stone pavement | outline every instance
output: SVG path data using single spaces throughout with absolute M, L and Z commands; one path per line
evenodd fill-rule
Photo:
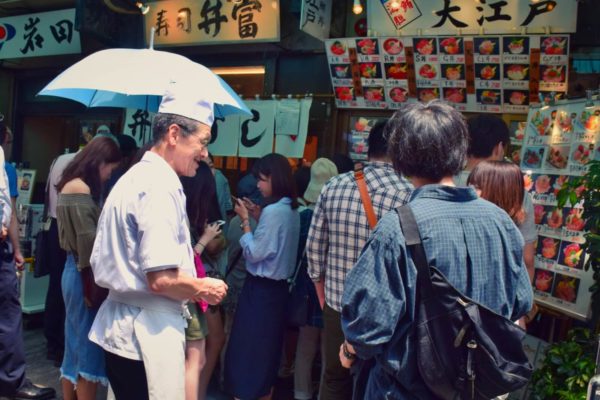
M 27 368 L 27 377 L 34 383 L 55 388 L 58 400 L 63 399 L 59 379 L 60 373 L 59 368 L 55 367 L 52 361 L 46 359 L 46 344 L 42 327 L 42 314 L 24 315 L 24 334 Z M 273 400 L 293 400 L 293 377 L 285 379 L 281 379 L 276 386 Z M 215 386 L 209 390 L 208 400 L 231 400 L 232 398 L 218 390 Z M 100 385 L 96 398 L 96 400 L 107 400 L 107 389 Z M 0 400 L 9 400 L 4 397 L 0 397 Z

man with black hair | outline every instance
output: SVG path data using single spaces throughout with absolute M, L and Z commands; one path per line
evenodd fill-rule
M 350 399 L 352 395 L 352 380 L 348 370 L 343 368 L 338 357 L 339 347 L 345 341 L 341 326 L 341 301 L 346 275 L 354 265 L 371 231 L 355 177 L 355 173 L 351 171 L 332 178 L 322 190 L 315 208 L 306 246 L 309 274 L 314 283 L 323 312 L 324 328 L 324 353 L 325 372 L 321 383 L 320 396 L 321 400 L 340 399 Z M 385 122 L 381 122 L 372 127 L 368 140 L 368 161 L 363 171 L 365 180 L 375 215 L 379 219 L 386 213 L 408 201 L 412 188 L 408 182 L 394 171 L 387 153 L 387 141 L 383 134 Z
M 509 130 L 505 122 L 500 118 L 496 116 L 487 114 L 480 114 L 467 120 L 469 136 L 469 145 L 467 153 L 467 164 L 465 170 L 461 171 L 454 179 L 456 186 L 466 186 L 467 179 L 472 169 L 482 161 L 503 160 L 507 148 L 510 143 L 510 135 Z M 525 241 L 523 252 L 524 261 L 531 279 L 533 278 L 535 250 L 535 244 L 537 237 L 537 233 L 534 220 L 534 210 L 532 200 L 529 194 L 525 191 L 523 202 L 523 208 L 525 215 L 525 219 L 518 227 Z

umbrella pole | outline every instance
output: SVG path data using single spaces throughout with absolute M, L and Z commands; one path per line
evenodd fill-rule
M 155 26 L 151 27 L 149 41 L 149 49 L 154 50 L 154 44 Z

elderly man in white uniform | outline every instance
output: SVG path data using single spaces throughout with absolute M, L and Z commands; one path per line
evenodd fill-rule
M 191 241 L 187 220 L 185 197 L 178 176 L 194 176 L 200 163 L 206 157 L 213 117 L 213 104 L 180 84 L 172 84 L 163 99 L 153 123 L 153 147 L 117 182 L 107 199 L 99 220 L 97 234 L 90 261 L 96 281 L 101 286 L 109 289 L 108 297 L 99 310 L 88 337 L 105 350 L 107 375 L 117 400 L 154 399 L 184 399 L 184 363 L 186 302 L 203 299 L 212 304 L 218 304 L 226 294 L 227 286 L 223 281 L 210 278 L 196 279 Z

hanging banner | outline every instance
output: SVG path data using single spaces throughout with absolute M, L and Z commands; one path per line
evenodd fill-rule
M 587 170 L 587 163 L 591 160 L 600 160 L 599 136 L 600 132 L 600 105 L 586 106 L 586 102 L 581 100 L 550 107 L 532 108 L 528 115 L 521 153 L 521 167 L 525 173 L 525 188 L 533 197 L 535 222 L 539 233 L 536 251 L 534 280 L 533 284 L 536 301 L 564 312 L 569 315 L 583 319 L 587 318 L 591 297 L 589 289 L 594 282 L 592 269 L 586 272 L 583 268 L 584 260 L 582 248 L 585 238 L 582 204 L 569 204 L 561 209 L 557 208 L 556 196 L 563 184 L 573 176 L 582 176 Z
M 245 103 L 251 111 L 253 115 L 252 117 L 242 117 L 240 127 L 239 157 L 259 158 L 265 155 L 272 153 L 273 147 L 275 118 L 277 103 L 275 100 L 268 101 L 246 101 Z
M 299 131 L 301 110 L 301 103 L 299 100 L 289 99 L 283 99 L 278 102 L 277 109 L 275 127 L 277 135 L 291 135 L 295 136 L 299 135 Z
M 549 26 L 554 33 L 572 33 L 576 31 L 577 9 L 577 2 L 573 0 L 554 0 L 532 1 L 516 0 L 494 1 L 450 0 L 367 0 L 367 24 L 379 36 L 396 36 L 399 31 L 404 35 L 456 35 L 460 29 L 462 34 L 512 34 L 526 29 L 527 33 L 543 33 Z
M 0 18 L 0 59 L 20 58 L 80 53 L 81 49 L 79 32 L 74 29 L 75 9 L 68 9 L 43 13 L 29 14 L 4 18 Z
M 152 131 L 151 127 L 153 118 L 155 113 L 139 109 L 126 109 L 124 124 L 122 133 L 131 136 L 136 140 L 138 146 L 141 147 L 152 140 Z
M 304 150 L 307 137 L 310 110 L 312 103 L 312 98 L 306 98 L 298 101 L 300 108 L 299 119 L 299 123 L 296 135 L 279 134 L 279 130 L 277 130 L 275 148 L 275 152 L 279 153 L 290 158 L 302 158 L 304 154 Z M 283 99 L 278 108 L 282 107 Z
M 219 156 L 237 156 L 238 150 L 238 145 L 240 137 L 240 116 L 235 114 L 224 117 L 216 117 L 211 129 L 211 140 L 209 144 L 209 151 L 212 155 Z
M 149 12 L 144 15 L 146 41 L 150 36 L 151 29 L 155 27 L 154 46 L 166 46 L 199 44 L 206 45 L 246 42 L 278 42 L 280 38 L 280 13 L 278 0 L 248 0 L 238 1 L 212 0 L 171 0 L 169 1 L 148 2 Z
M 323 40 L 329 37 L 331 18 L 331 13 L 332 7 L 331 0 L 302 0 L 300 19 L 300 29 L 317 38 Z

